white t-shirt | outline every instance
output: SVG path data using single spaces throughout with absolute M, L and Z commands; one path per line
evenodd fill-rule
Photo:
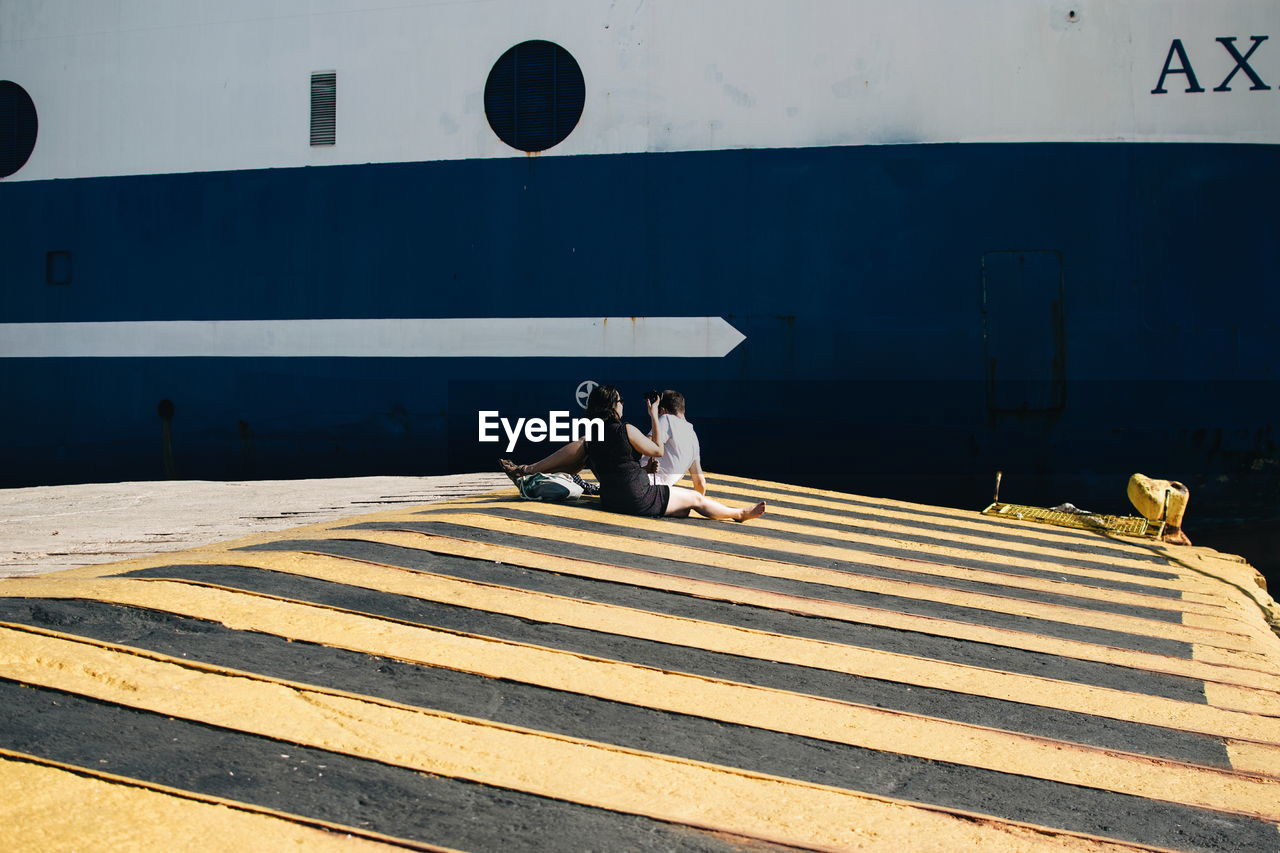
M 664 455 L 657 458 L 658 468 L 656 473 L 649 475 L 651 483 L 658 485 L 673 485 L 683 478 L 695 461 L 700 461 L 700 448 L 698 438 L 692 425 L 683 418 L 667 414 L 659 416 L 658 427 L 663 440 Z

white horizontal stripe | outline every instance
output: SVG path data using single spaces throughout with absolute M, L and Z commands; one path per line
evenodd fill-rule
M 555 40 L 575 57 L 585 77 L 586 105 L 577 127 L 549 156 L 955 142 L 1280 142 L 1280 93 L 1254 90 L 1241 72 L 1224 92 L 1214 91 L 1236 64 L 1218 37 L 1235 37 L 1242 53 L 1251 47 L 1250 35 L 1269 36 L 1249 62 L 1269 87 L 1280 85 L 1280 15 L 1275 0 L 706 0 L 606 3 L 595 0 L 446 0 L 211 0 L 103 2 L 99 0 L 5 0 L 0 3 L 0 77 L 23 85 L 39 110 L 39 138 L 30 162 L 5 181 L 375 163 L 525 157 L 495 136 L 484 112 L 484 88 L 493 63 L 512 45 L 532 38 Z M 336 146 L 310 147 L 310 71 L 336 70 Z M 1185 74 L 1166 78 L 1166 94 L 1154 94 L 1174 38 L 1181 41 L 1204 92 L 1188 94 Z
M 746 337 L 720 317 L 545 318 L 356 319 L 27 323 L 0 324 L 0 358 L 113 357 L 723 357 Z

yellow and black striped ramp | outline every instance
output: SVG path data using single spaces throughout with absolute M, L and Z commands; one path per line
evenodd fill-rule
M 516 501 L 514 491 L 327 523 L 173 554 L 0 583 L 0 850 L 376 848 L 483 850 L 1111 850 L 1280 851 L 1280 642 L 1267 624 L 1270 601 L 1250 567 L 1210 552 L 987 518 L 981 514 L 717 476 L 711 490 L 726 501 L 768 500 L 769 514 L 750 524 L 608 515 L 590 501 L 561 505 Z

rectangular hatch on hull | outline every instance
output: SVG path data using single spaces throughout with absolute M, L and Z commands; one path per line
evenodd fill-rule
M 993 412 L 1053 412 L 1062 410 L 1065 403 L 1065 327 L 1062 255 L 1056 251 L 993 251 L 983 255 L 983 308 L 988 407 Z

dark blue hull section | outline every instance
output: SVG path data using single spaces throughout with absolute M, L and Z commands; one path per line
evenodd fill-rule
M 648 386 L 684 390 L 711 469 L 971 507 L 986 500 L 995 469 L 1005 470 L 1007 499 L 1124 509 L 1124 481 L 1133 470 L 1186 481 L 1199 516 L 1271 515 L 1280 501 L 1275 425 L 1280 414 L 1280 296 L 1274 200 L 1280 196 L 1280 151 L 1271 146 L 1110 144 L 892 146 L 466 161 L 0 184 L 1 322 L 517 316 L 724 316 L 748 339 L 722 359 L 5 359 L 4 486 L 164 477 L 215 478 L 412 474 L 490 468 L 501 448 L 476 441 L 476 410 L 497 409 L 514 418 L 573 408 L 573 390 L 584 379 L 618 383 L 633 403 Z M 47 285 L 46 252 L 70 251 L 70 285 Z M 163 399 L 175 406 L 167 428 L 156 408 Z M 547 447 L 524 444 L 513 454 L 525 459 Z

